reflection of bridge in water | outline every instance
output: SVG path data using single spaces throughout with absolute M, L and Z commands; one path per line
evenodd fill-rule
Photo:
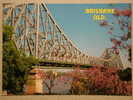
M 100 57 L 95 57 L 89 56 L 84 53 L 78 48 L 74 44 L 66 35 L 64 31 L 61 29 L 52 16 L 46 5 L 43 0 L 31 0 L 28 2 L 24 0 L 20 2 L 20 1 L 15 0 L 17 1 L 7 3 L 9 2 L 4 3 L 3 8 L 3 16 L 4 24 L 10 25 L 14 26 L 14 30 L 15 34 L 14 33 L 13 39 L 17 48 L 19 50 L 27 55 L 31 55 L 36 57 L 37 58 L 42 59 L 40 60 L 46 63 L 44 64 L 53 64 L 57 63 L 59 64 L 64 63 L 62 64 L 87 65 L 91 66 L 98 65 L 112 66 L 119 67 L 123 67 L 119 55 L 117 55 L 110 49 L 106 49 L 102 56 Z

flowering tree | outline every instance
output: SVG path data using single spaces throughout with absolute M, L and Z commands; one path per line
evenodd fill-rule
M 72 79 L 73 79 L 71 83 L 70 94 L 88 94 L 88 79 L 83 72 L 80 71 L 80 68 L 75 68 L 77 69 L 73 69 L 75 70 L 68 74 L 71 75 Z
M 126 8 L 128 9 L 115 9 L 115 12 L 113 16 L 114 16 L 113 22 L 105 21 L 105 20 L 100 22 L 100 26 L 108 28 L 108 32 L 106 33 L 110 34 L 111 37 L 110 40 L 113 44 L 112 48 L 113 48 L 116 54 L 119 54 L 119 50 L 123 50 L 127 52 L 128 53 L 127 57 L 128 55 L 128 59 L 131 63 L 131 28 L 132 30 L 131 21 L 131 8 Z
M 97 66 L 95 67 L 84 69 L 76 68 L 72 71 L 63 73 L 61 72 L 56 72 L 50 71 L 44 72 L 40 72 L 40 76 L 44 79 L 44 83 L 45 85 L 48 89 L 48 94 L 53 94 L 52 91 L 53 87 L 59 85 L 63 85 L 60 87 L 65 88 L 62 86 L 64 86 L 63 84 L 70 84 L 66 86 L 70 86 L 69 90 L 70 88 L 69 94 L 76 94 L 80 95 L 84 94 L 99 95 L 132 95 L 132 84 L 131 80 L 123 80 L 119 75 L 120 69 L 113 67 L 108 68 L 108 67 Z M 56 89 L 60 89 L 59 87 Z M 59 83 L 64 83 L 62 84 L 61 84 Z
M 120 79 L 119 74 L 118 76 L 118 72 L 121 71 L 117 68 L 113 67 L 110 68 L 97 66 L 98 67 L 94 67 L 86 69 L 81 71 L 80 69 L 76 69 L 71 73 L 71 77 L 73 77 L 73 80 L 71 84 L 71 88 L 70 90 L 71 94 L 84 94 L 101 95 L 132 95 L 132 88 L 131 81 L 124 80 L 124 81 Z
M 89 88 L 88 88 L 90 92 L 88 93 L 92 94 L 109 95 L 132 95 L 132 88 L 131 81 L 124 81 L 120 80 L 119 75 L 118 77 L 118 73 L 119 69 L 115 68 L 111 67 L 113 68 L 98 67 L 95 67 L 91 68 L 87 70 L 84 72 L 89 81 Z

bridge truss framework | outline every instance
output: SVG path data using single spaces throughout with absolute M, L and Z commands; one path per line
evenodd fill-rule
M 43 0 L 33 0 L 25 2 L 9 3 L 4 3 L 3 6 L 3 24 L 14 26 L 14 30 L 15 34 L 14 33 L 13 39 L 18 50 L 19 50 L 29 56 L 30 55 L 37 57 L 35 58 L 50 60 L 48 61 L 60 62 L 60 61 L 69 63 L 91 65 L 93 66 L 98 65 L 102 65 L 113 66 L 121 68 L 123 67 L 120 57 L 120 55 L 116 55 L 113 51 L 112 49 L 106 49 L 102 56 L 100 57 L 96 57 L 90 56 L 82 52 L 68 37 L 65 32 L 61 29 L 52 16 L 46 5 Z

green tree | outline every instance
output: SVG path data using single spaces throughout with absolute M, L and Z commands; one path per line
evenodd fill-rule
M 118 71 L 119 78 L 123 81 L 131 81 L 132 79 L 132 69 L 130 68 L 126 68 L 126 69 Z
M 13 40 L 12 39 L 12 35 L 14 34 L 13 29 L 13 27 L 11 26 L 7 26 L 7 25 L 3 27 L 4 31 L 3 32 L 3 90 L 7 90 L 8 93 L 16 94 L 20 94 L 23 93 L 24 85 L 26 83 L 27 77 L 28 74 L 31 69 L 31 65 L 32 66 L 38 63 L 38 60 L 31 56 L 30 57 L 26 57 L 25 55 L 20 54 L 20 53 L 15 46 L 15 44 Z

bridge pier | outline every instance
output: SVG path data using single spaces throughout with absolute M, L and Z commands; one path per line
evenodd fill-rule
M 27 82 L 25 88 L 25 94 L 31 95 L 34 94 L 43 94 L 44 93 L 43 88 L 43 80 L 41 76 L 37 74 L 39 74 L 39 70 L 40 72 L 41 70 L 37 68 L 33 69 L 32 69 L 29 74 Z

